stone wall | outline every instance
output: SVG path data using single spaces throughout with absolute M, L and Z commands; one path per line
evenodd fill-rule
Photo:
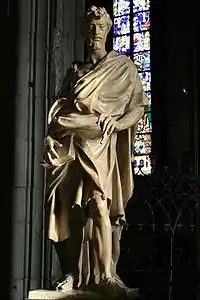
M 66 1 L 62 0 L 53 1 L 49 0 L 18 0 L 16 14 L 17 22 L 17 43 L 16 90 L 14 99 L 10 99 L 14 106 L 15 115 L 14 134 L 14 147 L 13 151 L 14 161 L 14 175 L 12 187 L 12 264 L 11 300 L 23 300 L 27 295 L 29 290 L 44 288 L 48 285 L 51 275 L 55 276 L 56 272 L 54 260 L 52 265 L 52 250 L 49 243 L 44 237 L 44 197 L 45 175 L 40 163 L 46 127 L 47 112 L 58 91 L 67 68 L 73 59 L 81 59 L 83 55 L 84 44 L 77 31 L 77 20 L 84 11 L 84 0 L 77 0 Z

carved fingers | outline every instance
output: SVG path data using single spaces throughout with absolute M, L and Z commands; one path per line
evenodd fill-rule
M 114 130 L 115 130 L 117 123 L 112 117 L 106 114 L 101 114 L 98 120 L 97 124 L 101 127 L 102 133 L 102 138 L 101 143 L 103 143 L 107 136 L 111 135 Z
M 44 154 L 44 160 L 49 164 L 53 166 L 55 165 L 54 160 L 55 158 L 59 158 L 59 156 L 55 149 L 55 147 L 61 147 L 64 145 L 60 144 L 60 143 L 49 136 L 46 139 L 45 143 Z

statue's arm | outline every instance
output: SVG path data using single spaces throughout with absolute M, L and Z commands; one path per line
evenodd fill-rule
M 49 127 L 49 131 L 51 135 L 52 136 L 56 139 L 60 139 L 66 135 L 76 134 L 81 135 L 81 134 L 85 135 L 91 134 L 94 136 L 99 136 L 101 133 L 101 129 L 99 125 L 96 123 L 98 123 L 98 119 L 99 117 L 97 115 L 93 114 L 84 115 L 78 112 L 74 113 L 69 113 L 68 115 L 64 116 L 58 116 L 53 119 Z
M 130 101 L 126 110 L 125 114 L 117 121 L 116 130 L 123 130 L 133 126 L 141 119 L 145 111 L 145 110 L 148 106 L 149 105 L 147 97 L 144 91 L 143 86 L 136 67 L 129 59 L 129 64 L 130 70 L 129 74 L 130 82 L 132 82 L 132 94 L 130 98 Z
M 137 107 L 129 110 L 121 119 L 117 121 L 116 127 L 116 131 L 120 131 L 131 127 L 135 125 L 142 117 L 144 113 L 144 106 L 140 106 L 142 107 Z
M 89 129 L 97 126 L 98 118 L 98 116 L 94 114 L 90 114 L 86 115 L 78 112 L 69 113 L 69 114 L 65 116 L 57 116 L 54 120 L 54 122 L 63 127 L 69 129 L 77 129 L 75 130 L 82 129 Z

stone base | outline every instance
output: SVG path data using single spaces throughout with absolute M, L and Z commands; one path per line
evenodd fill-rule
M 110 300 L 110 297 L 107 297 L 97 294 L 87 291 L 76 291 L 64 292 L 45 290 L 33 290 L 35 291 L 30 291 L 29 294 L 28 299 L 40 300 L 44 299 L 49 300 L 56 300 L 60 299 L 65 300 L 72 300 L 70 299 L 77 300 Z
M 42 289 L 38 290 L 30 291 L 29 294 L 28 299 L 37 300 L 44 300 L 42 299 L 51 300 L 60 300 L 58 299 L 67 300 L 112 300 L 132 300 L 141 299 L 141 296 L 135 291 L 130 289 L 127 293 L 127 297 L 119 297 L 115 298 L 102 295 L 87 291 L 77 291 L 63 292 L 47 290 L 40 290 Z
M 39 290 L 34 290 L 29 292 L 28 299 L 33 299 L 37 300 L 42 299 L 53 299 L 57 300 L 58 299 L 66 299 L 66 295 L 63 295 L 63 293 L 55 291 L 47 290 L 37 289 Z

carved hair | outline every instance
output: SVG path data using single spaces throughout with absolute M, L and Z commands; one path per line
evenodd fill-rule
M 108 29 L 109 32 L 113 24 L 109 14 L 108 13 L 104 7 L 101 7 L 91 6 L 87 11 L 85 14 L 81 19 L 80 26 L 82 33 L 83 33 L 85 28 L 87 24 L 88 23 L 93 19 L 104 17 L 107 23 Z

